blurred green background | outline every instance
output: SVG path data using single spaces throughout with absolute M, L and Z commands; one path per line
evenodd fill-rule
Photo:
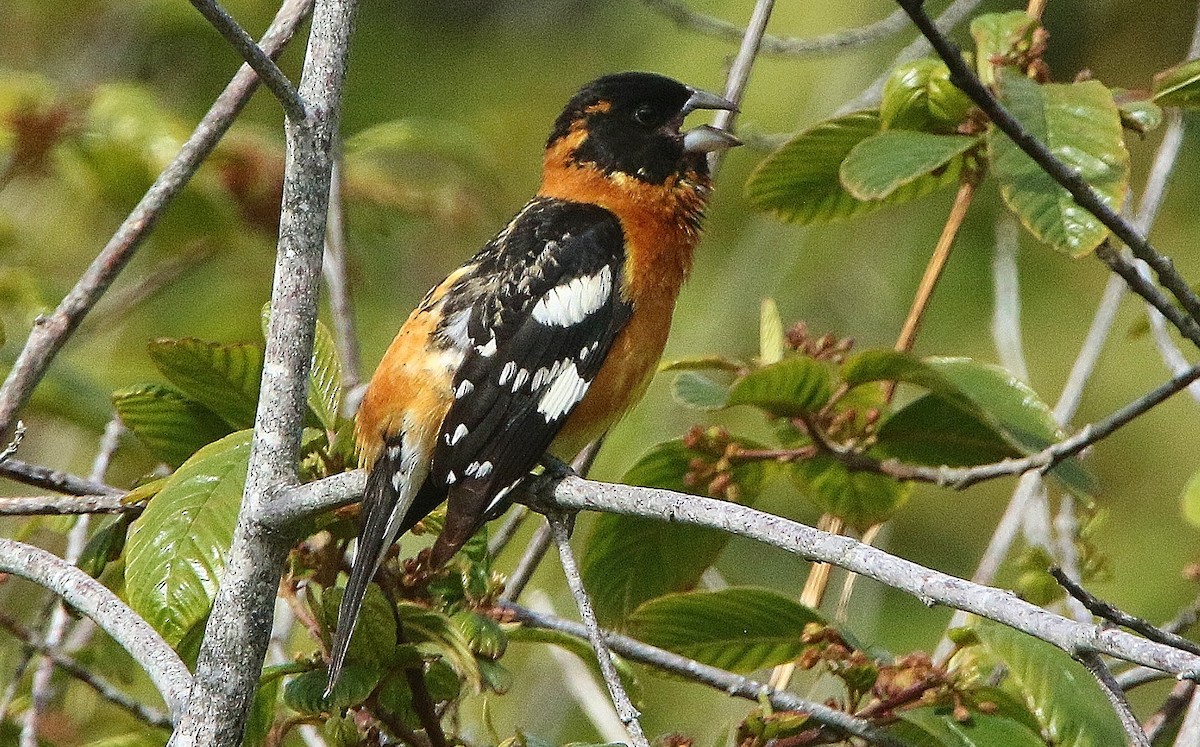
M 358 138 L 357 170 L 348 168 L 347 217 L 351 278 L 365 369 L 369 373 L 401 321 L 428 288 L 482 244 L 536 189 L 543 141 L 551 121 L 577 86 L 608 71 L 655 70 L 708 90 L 722 90 L 733 44 L 685 31 L 637 0 L 486 0 L 393 2 L 363 1 L 354 40 L 343 120 L 349 151 Z M 5 0 L 0 63 L 0 154 L 16 143 L 14 111 L 40 111 L 40 132 L 63 134 L 43 160 L 0 184 L 0 318 L 7 334 L 0 356 L 6 366 L 20 349 L 35 313 L 54 308 L 238 67 L 234 53 L 187 3 Z M 57 361 L 27 415 L 23 459 L 86 475 L 115 389 L 158 379 L 144 351 L 152 338 L 190 336 L 223 341 L 259 339 L 259 311 L 269 296 L 282 150 L 281 109 L 260 91 L 230 134 Z M 788 226 L 748 209 L 741 187 L 765 151 L 748 146 L 730 153 L 720 173 L 694 275 L 681 297 L 667 356 L 755 352 L 759 301 L 773 296 L 786 322 L 804 319 L 814 331 L 854 337 L 861 346 L 891 346 L 953 196 L 950 191 L 842 224 L 809 228 Z M 1104 484 L 1100 504 L 1108 515 L 1095 540 L 1109 558 L 1112 577 L 1093 588 L 1136 615 L 1166 620 L 1197 593 L 1180 569 L 1195 558 L 1196 529 L 1182 521 L 1178 498 L 1200 454 L 1196 402 L 1182 394 L 1101 444 L 1086 460 Z M 1111 87 L 1147 88 L 1154 73 L 1184 58 L 1196 8 L 1181 0 L 1051 0 L 1044 19 L 1051 37 L 1047 59 L 1056 80 L 1069 81 L 1085 68 Z M 1020 257 L 1024 341 L 1034 388 L 1050 403 L 1057 399 L 1108 275 L 1100 262 L 1057 255 L 1023 235 Z M 742 108 L 741 127 L 753 134 L 789 133 L 829 116 L 883 72 L 914 31 L 855 52 L 814 58 L 760 57 Z M 992 236 L 1001 205 L 994 184 L 986 183 L 971 210 L 916 347 L 917 352 L 997 360 L 990 332 Z M 1004 480 L 958 493 L 923 487 L 883 536 L 887 550 L 949 573 L 969 576 L 1015 484 Z M 591 726 L 561 688 L 562 671 L 540 650 L 526 664 L 510 661 L 519 676 L 509 696 L 491 699 L 488 715 L 502 736 L 520 726 L 551 740 L 591 739 Z M 1141 305 L 1127 299 L 1074 424 L 1093 421 L 1159 384 L 1168 374 L 1148 336 L 1135 334 Z M 862 639 L 897 652 L 933 647 L 950 614 L 863 582 L 850 625 Z M 683 731 L 713 744 L 747 707 L 696 687 L 648 677 L 644 685 L 647 732 Z M 1188 278 L 1200 278 L 1200 213 L 1194 209 L 1200 163 L 1200 134 L 1191 129 L 1153 237 Z M 610 438 L 593 475 L 616 480 L 645 448 L 686 431 L 696 414 L 673 403 L 665 375 Z M 871 22 L 895 10 L 883 0 L 805 1 L 778 3 L 769 31 L 781 35 L 810 36 Z M 727 582 L 764 585 L 797 595 L 808 568 L 796 559 L 736 539 L 717 565 Z M 128 725 L 127 720 L 91 721 L 95 698 L 80 692 L 54 744 L 78 744 Z M 61 550 L 64 521 L 2 521 L 0 532 Z M 124 487 L 155 467 L 132 437 L 120 449 L 108 480 Z M 817 512 L 787 485 L 771 487 L 760 507 L 811 522 Z M 225 5 L 255 36 L 265 29 L 276 7 L 260 0 L 231 0 Z M 691 0 L 690 7 L 744 24 L 754 3 Z M 557 564 L 548 560 L 534 580 L 571 616 Z M 1142 140 L 1131 137 L 1136 195 L 1161 133 Z M 0 585 L 0 606 L 15 612 L 34 595 L 28 586 Z M 0 638 L 0 682 L 8 676 L 17 653 L 11 639 Z M 751 436 L 766 426 L 743 412 L 721 419 Z M 282 58 L 283 70 L 298 77 L 304 44 L 298 39 Z M 1020 8 L 1016 3 L 984 2 L 979 12 Z

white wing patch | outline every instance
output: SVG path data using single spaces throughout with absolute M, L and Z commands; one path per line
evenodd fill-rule
M 490 461 L 485 461 L 481 463 L 477 461 L 472 461 L 463 472 L 468 476 L 480 479 L 484 478 L 492 472 L 494 464 Z
M 474 390 L 474 384 L 469 380 L 463 379 L 459 384 L 455 391 L 455 398 L 460 399 L 470 393 Z
M 574 407 L 584 396 L 588 389 L 590 382 L 582 378 L 579 374 L 574 361 L 569 361 L 554 378 L 548 389 L 539 400 L 537 410 L 544 415 L 547 424 L 562 417 Z
M 595 274 L 576 278 L 550 289 L 537 303 L 532 310 L 533 318 L 544 325 L 566 327 L 579 323 L 602 307 L 609 299 L 612 288 L 612 272 L 608 265 Z

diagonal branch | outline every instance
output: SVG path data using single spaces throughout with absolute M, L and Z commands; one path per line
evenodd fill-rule
M 988 115 L 992 122 L 1059 184 L 1068 191 L 1078 204 L 1092 214 L 1129 247 L 1135 256 L 1145 262 L 1155 271 L 1160 283 L 1178 299 L 1193 319 L 1200 319 L 1200 298 L 1175 268 L 1171 259 L 1159 253 L 1136 228 L 1105 203 L 1077 171 L 1071 169 L 1053 155 L 1045 144 L 1032 135 L 999 101 L 966 64 L 960 51 L 934 24 L 923 8 L 924 0 L 897 0 L 949 68 L 951 81 Z
M 1074 598 L 1080 601 L 1088 611 L 1096 616 L 1132 630 L 1150 639 L 1200 656 L 1200 645 L 1175 633 L 1161 629 L 1142 619 L 1125 612 L 1091 594 L 1080 584 L 1066 575 L 1058 568 L 1051 568 L 1049 572 L 1062 587 Z
M 53 359 L 86 315 L 91 310 L 154 227 L 169 203 L 179 194 L 231 125 L 257 87 L 259 77 L 247 66 L 240 69 L 217 99 L 167 168 L 161 173 L 80 279 L 52 313 L 38 318 L 23 348 L 0 389 L 0 435 L 8 431 Z M 262 49 L 271 57 L 281 53 L 311 9 L 313 0 L 285 0 L 261 43 Z
M 78 568 L 43 550 L 14 540 L 0 539 L 0 571 L 13 574 L 34 582 L 60 596 L 64 602 L 93 620 L 145 670 L 173 714 L 179 714 L 191 683 L 191 676 L 179 657 L 148 624 L 105 587 Z
M 1129 703 L 1120 687 L 1100 656 L 1093 652 L 1087 652 L 1076 657 L 1097 680 L 1126 732 L 1131 747 L 1151 747 L 1151 743 L 1131 710 Z
M 0 476 L 24 484 L 73 496 L 120 496 L 123 492 L 117 488 L 58 470 L 28 463 L 17 459 L 8 458 L 0 462 Z
M 110 495 L 50 496 L 15 497 L 0 498 L 0 516 L 62 515 L 130 513 L 136 515 L 144 509 L 146 502 L 134 503 L 126 503 L 122 494 Z
M 193 6 L 206 18 L 242 57 L 251 68 L 258 74 L 259 78 L 281 103 L 289 119 L 302 122 L 306 117 L 305 104 L 289 80 L 282 72 L 271 58 L 226 11 L 213 0 L 190 0 Z
M 898 745 L 895 738 L 874 728 L 869 722 L 823 704 L 802 699 L 789 692 L 773 689 L 762 683 L 679 655 L 613 632 L 605 631 L 604 637 L 612 651 L 624 657 L 711 687 L 732 696 L 758 702 L 765 698 L 776 709 L 802 711 L 811 715 L 814 720 L 832 728 L 880 745 Z M 584 625 L 506 602 L 499 605 L 499 609 L 514 616 L 517 622 L 530 627 L 557 631 L 578 638 L 587 639 L 588 633 Z

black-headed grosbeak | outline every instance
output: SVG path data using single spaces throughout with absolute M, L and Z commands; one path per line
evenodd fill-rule
M 705 155 L 740 143 L 732 135 L 707 126 L 681 133 L 684 118 L 695 109 L 734 109 L 732 102 L 653 73 L 625 73 L 602 77 L 581 88 L 558 117 L 546 144 L 541 190 L 490 243 L 428 293 L 397 334 L 373 376 L 357 415 L 356 436 L 362 464 L 369 469 L 357 553 L 340 609 L 330 665 L 330 686 L 337 680 L 365 590 L 393 541 L 447 499 L 446 525 L 431 550 L 430 563 L 435 569 L 448 560 L 484 523 L 507 507 L 506 497 L 547 452 L 566 460 L 609 428 L 645 392 L 664 348 L 677 295 L 690 267 L 711 182 Z

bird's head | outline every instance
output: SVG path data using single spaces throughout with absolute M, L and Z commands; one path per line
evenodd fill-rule
M 556 121 L 547 143 L 547 150 L 560 165 L 596 168 L 609 175 L 617 174 L 631 177 L 648 184 L 661 185 L 673 176 L 691 173 L 707 174 L 706 153 L 739 145 L 740 140 L 722 131 L 702 125 L 684 133 L 682 126 L 686 115 L 698 109 L 736 110 L 735 104 L 719 96 L 687 86 L 670 78 L 652 73 L 629 72 L 604 76 L 586 85 L 572 98 Z

